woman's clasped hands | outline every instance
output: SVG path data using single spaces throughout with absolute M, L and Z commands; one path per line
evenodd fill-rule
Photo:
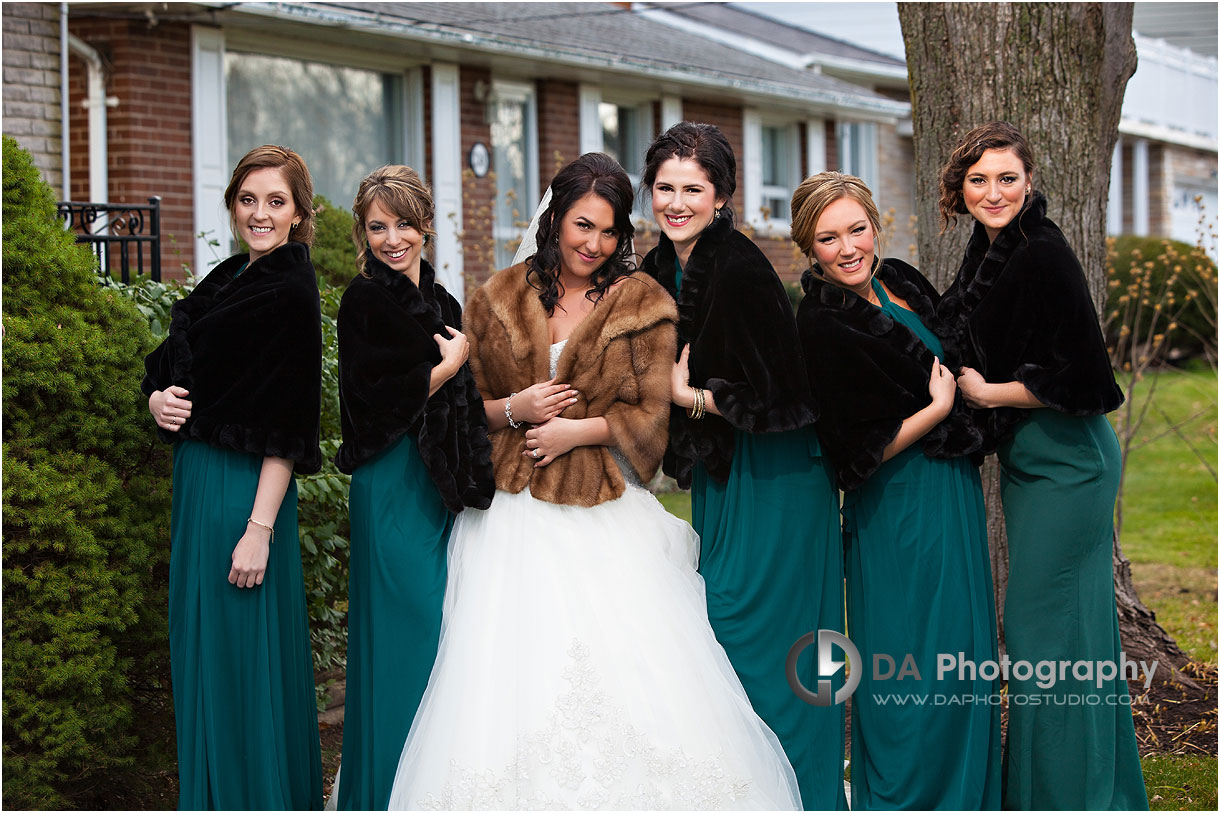
M 511 397 L 514 419 L 533 425 L 526 433 L 526 449 L 523 454 L 537 461 L 535 467 L 542 467 L 579 445 L 576 429 L 576 421 L 559 417 L 563 410 L 577 402 L 579 393 L 567 384 L 558 382 L 553 378 L 547 381 L 537 383 Z

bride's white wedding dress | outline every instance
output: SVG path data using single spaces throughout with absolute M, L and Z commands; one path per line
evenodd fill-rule
M 699 540 L 688 524 L 670 515 L 641 484 L 623 458 L 615 455 L 629 482 L 623 497 L 589 508 L 554 504 L 498 490 L 489 510 L 463 510 L 453 528 L 440 648 L 431 678 L 403 750 L 390 799 L 389 809 L 801 809 L 795 777 L 775 735 L 755 714 L 707 619 L 703 580 L 696 571 Z M 563 342 L 551 347 L 552 376 Z

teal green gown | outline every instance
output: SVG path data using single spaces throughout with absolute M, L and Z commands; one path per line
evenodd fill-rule
M 833 471 L 812 427 L 781 433 L 752 434 L 738 431 L 729 481 L 719 484 L 700 463 L 695 465 L 691 487 L 692 525 L 701 539 L 699 571 L 705 581 L 709 619 L 755 710 L 778 737 L 796 775 L 805 810 L 848 809 L 843 787 L 844 711 L 841 705 L 817 708 L 801 700 L 788 684 L 785 668 L 788 651 L 804 634 L 822 629 L 844 632 L 843 571 L 838 494 Z M 803 685 L 813 690 L 819 685 L 814 647 L 809 647 L 797 667 Z M 680 291 L 683 270 L 677 266 L 676 283 Z M 841 669 L 833 685 L 841 685 Z
M 353 472 L 349 500 L 351 531 L 347 672 L 342 763 L 338 792 L 339 810 L 385 810 L 404 745 L 437 654 L 447 573 L 446 552 L 454 517 L 445 506 L 420 455 L 416 440 L 409 434 Z
M 848 634 L 863 659 L 862 679 L 852 696 L 851 788 L 853 809 L 934 809 L 995 810 L 1000 806 L 1001 739 L 998 682 L 954 669 L 938 680 L 938 655 L 949 654 L 978 663 L 997 660 L 995 615 L 980 474 L 968 459 L 933 459 L 925 456 L 917 442 L 883 464 L 862 486 L 847 493 L 843 509 L 847 567 Z M 942 345 L 914 314 L 892 303 L 878 283 L 873 282 L 885 312 L 910 329 L 937 357 L 944 357 Z
M 1032 410 L 997 451 L 1001 469 L 1001 492 L 1009 543 L 1009 576 L 1004 613 L 1007 648 L 1011 661 L 1120 661 L 1121 644 L 1115 604 L 1112 565 L 1113 515 L 1121 464 L 1119 443 L 1105 416 L 1074 417 L 1044 408 Z M 1008 809 L 1064 809 L 1103 810 L 1147 809 L 1148 805 L 1136 743 L 1127 684 L 1121 677 L 1105 681 L 1099 689 L 1093 681 L 1078 682 L 1069 676 L 1049 689 L 1036 686 L 1037 677 L 1023 680 L 1010 676 L 1008 742 L 1004 767 L 1004 807 Z
M 738 431 L 729 482 L 717 483 L 700 464 L 695 467 L 692 485 L 692 525 L 701 538 L 699 571 L 705 580 L 709 620 L 736 671 L 755 710 L 778 737 L 795 771 L 805 809 L 847 809 L 843 782 L 844 706 L 814 707 L 799 698 L 788 684 L 785 669 L 787 653 L 802 635 L 822 629 L 844 631 L 843 562 L 839 531 L 838 494 L 828 459 L 824 455 L 811 427 L 782 433 L 752 434 Z M 798 666 L 803 685 L 813 691 L 819 686 L 814 647 L 809 647 Z
M 277 516 L 263 585 L 241 589 L 227 582 L 233 548 L 246 530 L 262 466 L 262 457 L 181 439 L 174 448 L 169 599 L 169 638 L 178 747 L 179 809 L 311 810 L 322 805 L 321 761 L 309 631 L 297 522 L 297 487 L 291 481 Z

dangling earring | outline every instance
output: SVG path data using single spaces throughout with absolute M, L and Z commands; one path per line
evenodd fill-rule
M 1027 185 L 1025 192 L 1025 195 L 1028 196 L 1032 193 L 1031 192 L 1032 187 Z
M 298 227 L 299 223 L 299 221 L 295 221 L 291 224 L 290 229 L 290 231 L 294 230 Z
M 718 220 L 721 214 L 721 209 L 717 207 L 714 211 L 713 221 L 714 221 Z

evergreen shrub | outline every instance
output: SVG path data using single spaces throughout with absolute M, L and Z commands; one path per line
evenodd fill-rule
M 4 807 L 14 808 L 93 807 L 115 783 L 129 784 L 173 746 L 172 725 L 150 726 L 147 721 L 168 712 L 168 645 L 165 619 L 170 505 L 170 457 L 151 431 L 146 401 L 139 391 L 143 357 L 155 345 L 146 320 L 133 305 L 98 284 L 91 252 L 77 245 L 56 216 L 55 199 L 26 153 L 8 136 L 3 137 L 3 723 Z

